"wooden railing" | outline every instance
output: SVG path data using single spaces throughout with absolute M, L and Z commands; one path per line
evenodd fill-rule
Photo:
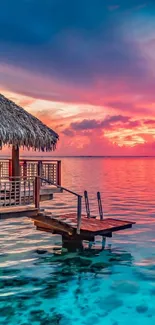
M 48 180 L 55 184 L 61 185 L 61 161 L 59 160 L 31 160 L 21 159 L 20 162 L 20 175 L 21 177 L 30 178 L 34 177 L 39 176 Z M 1 159 L 0 162 L 0 179 L 4 179 L 12 177 L 12 161 L 10 160 Z
M 0 207 L 19 206 L 34 204 L 35 196 L 35 185 L 34 178 L 30 178 L 28 179 L 23 177 L 19 177 L 21 178 L 17 178 L 8 180 L 1 180 L 0 185 Z
M 60 184 L 55 184 L 48 180 L 44 178 L 37 176 L 35 179 L 35 207 L 39 209 L 40 207 L 40 187 L 42 182 L 44 182 L 46 184 L 53 185 L 60 189 L 61 190 L 65 192 L 67 192 L 77 197 L 77 234 L 80 234 L 81 221 L 82 207 L 82 196 L 64 187 L 59 185 Z

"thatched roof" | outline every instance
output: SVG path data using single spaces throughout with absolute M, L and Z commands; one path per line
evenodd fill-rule
M 50 151 L 55 149 L 58 138 L 58 134 L 51 129 L 45 125 L 38 119 L 10 100 L 0 94 L 0 149 L 4 145 L 12 145 L 19 146 L 36 149 L 34 150 Z

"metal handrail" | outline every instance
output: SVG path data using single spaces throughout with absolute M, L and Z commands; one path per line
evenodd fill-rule
M 40 179 L 40 180 L 52 185 L 62 190 L 63 191 L 65 191 L 71 194 L 72 194 L 77 197 L 77 234 L 80 234 L 81 223 L 81 219 L 82 205 L 82 196 L 64 187 L 57 184 L 52 183 L 51 181 L 38 176 L 39 177 L 35 177 Z M 36 183 L 37 185 L 37 182 Z

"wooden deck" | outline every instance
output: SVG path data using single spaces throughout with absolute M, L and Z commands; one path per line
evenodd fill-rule
M 103 237 L 112 237 L 113 232 L 127 229 L 132 227 L 132 225 L 136 223 L 134 222 L 109 218 L 102 220 L 91 218 L 87 218 L 86 216 L 82 215 L 80 227 L 80 232 L 81 233 L 77 234 L 77 214 L 75 213 L 66 214 L 58 216 L 53 216 L 50 212 L 45 210 L 42 212 L 36 208 L 29 205 L 30 206 L 21 206 L 0 208 L 0 219 L 16 218 L 23 217 L 27 217 L 33 220 L 37 230 L 58 234 L 62 235 L 63 244 L 73 248 L 74 245 L 80 247 L 83 240 L 94 241 L 95 236 L 99 235 Z
M 77 216 L 75 213 L 58 216 L 54 216 L 45 211 L 44 214 L 33 217 L 34 223 L 38 230 L 60 234 L 63 236 L 71 239 L 79 237 L 82 239 L 90 239 L 98 235 L 108 237 L 112 237 L 112 233 L 129 228 L 131 228 L 134 222 L 109 218 L 102 220 L 95 219 L 91 218 L 89 219 L 83 215 L 82 218 L 80 230 L 80 235 L 76 235 L 77 225 Z

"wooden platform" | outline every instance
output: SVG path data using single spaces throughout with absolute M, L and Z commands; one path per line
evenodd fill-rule
M 12 206 L 10 207 L 0 208 L 0 219 L 14 218 L 23 217 L 36 217 L 38 214 L 38 209 L 35 208 L 30 206 L 18 206 L 14 207 Z
M 77 217 L 75 213 L 62 215 L 58 216 L 49 215 L 45 210 L 44 215 L 37 216 L 33 219 L 34 223 L 38 230 L 60 234 L 65 237 L 72 238 L 80 237 L 82 239 L 90 239 L 98 235 L 107 237 L 111 237 L 113 232 L 119 231 L 124 229 L 131 228 L 134 223 L 129 221 L 121 220 L 110 218 L 105 219 L 101 221 L 101 220 L 91 218 L 89 219 L 83 214 L 81 224 L 80 235 L 76 235 L 77 225 Z

